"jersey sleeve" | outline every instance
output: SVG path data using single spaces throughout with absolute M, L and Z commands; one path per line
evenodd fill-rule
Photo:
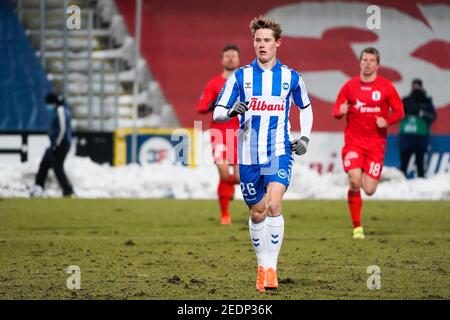
M 388 103 L 391 108 L 393 112 L 390 115 L 388 119 L 386 119 L 386 120 L 389 126 L 390 125 L 399 122 L 404 116 L 404 110 L 403 103 L 397 91 L 394 86 L 391 84 L 389 85 L 388 96 Z
M 232 107 L 238 98 L 239 96 L 239 84 L 236 77 L 235 73 L 233 73 L 227 80 L 224 85 L 220 92 L 219 96 L 216 103 L 216 106 L 222 106 L 228 108 L 228 109 Z
M 196 107 L 196 110 L 200 113 L 206 113 L 210 111 L 213 111 L 211 110 L 211 106 L 214 102 L 215 104 L 216 94 L 214 88 L 213 82 L 211 81 L 206 84 L 199 101 Z
M 346 83 L 341 89 L 339 92 L 332 110 L 333 117 L 337 118 L 341 118 L 343 116 L 341 115 L 340 114 L 340 106 L 347 101 L 348 101 L 348 83 Z
M 295 104 L 301 109 L 307 108 L 311 103 L 308 94 L 305 83 L 302 77 L 298 74 L 297 73 L 298 79 L 298 81 L 296 81 L 296 85 L 293 91 L 293 95 L 292 96 Z

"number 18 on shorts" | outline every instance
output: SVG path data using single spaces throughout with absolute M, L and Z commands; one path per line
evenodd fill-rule
M 342 157 L 344 169 L 345 172 L 357 168 L 361 168 L 364 173 L 377 180 L 380 179 L 383 166 L 384 156 L 384 150 L 363 150 L 359 148 L 353 147 L 349 147 L 345 146 L 342 151 Z

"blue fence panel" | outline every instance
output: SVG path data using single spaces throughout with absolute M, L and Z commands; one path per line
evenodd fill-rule
M 47 127 L 47 114 L 44 100 L 46 95 L 52 88 L 42 67 L 26 35 L 23 27 L 17 17 L 12 6 L 8 0 L 2 0 L 0 3 L 0 130 L 45 130 Z
M 427 154 L 425 160 L 426 175 L 431 176 L 440 173 L 450 173 L 450 135 L 431 135 Z M 400 168 L 400 159 L 398 139 L 398 135 L 389 135 L 387 141 L 387 147 L 384 165 Z M 418 173 L 414 170 L 410 170 L 408 173 L 408 177 L 415 177 Z

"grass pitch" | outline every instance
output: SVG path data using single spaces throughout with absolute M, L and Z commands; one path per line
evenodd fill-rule
M 351 225 L 345 201 L 285 201 L 283 208 L 285 223 L 285 237 L 279 260 L 279 290 L 262 293 L 255 292 L 256 259 L 249 237 L 247 224 L 248 214 L 242 201 L 232 202 L 232 226 L 220 226 L 217 201 L 145 200 L 17 199 L 0 199 L 0 299 L 450 299 L 450 202 L 417 202 L 365 201 L 363 220 L 367 239 L 360 241 L 351 238 Z M 68 275 L 64 270 L 70 265 L 78 265 L 81 270 L 81 290 L 71 291 L 65 286 Z M 381 268 L 381 289 L 372 291 L 367 288 L 367 268 L 372 264 Z

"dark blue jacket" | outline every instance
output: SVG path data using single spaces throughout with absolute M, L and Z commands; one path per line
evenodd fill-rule
M 72 136 L 71 123 L 72 116 L 70 111 L 67 106 L 60 105 L 53 109 L 51 113 L 49 126 L 48 130 L 48 134 L 52 145 L 59 145 L 64 142 L 71 143 Z

